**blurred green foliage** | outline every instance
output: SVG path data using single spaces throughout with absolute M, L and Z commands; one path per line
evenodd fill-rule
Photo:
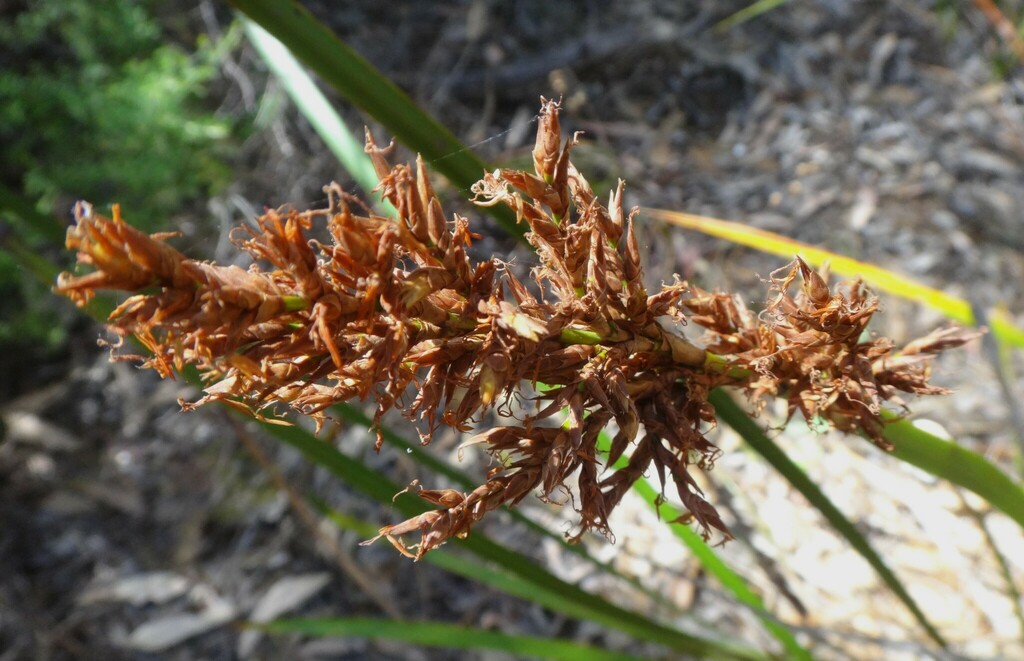
M 36 0 L 13 10 L 0 22 L 0 140 L 4 146 L 0 169 L 0 182 L 29 201 L 42 213 L 67 219 L 72 201 L 85 198 L 101 209 L 120 201 L 139 227 L 155 226 L 196 200 L 206 198 L 231 181 L 231 170 L 227 162 L 245 127 L 237 117 L 220 116 L 202 99 L 225 51 L 239 42 L 237 30 L 215 44 L 201 35 L 190 52 L 172 41 L 155 16 L 156 3 L 125 0 Z M 51 312 L 40 308 L 38 292 L 31 291 L 7 253 L 0 252 L 0 347 L 27 340 L 44 340 L 51 346 L 60 341 L 61 331 Z M 5 220 L 26 223 L 19 233 L 34 251 L 47 244 L 36 220 L 12 214 L 5 204 Z
M 225 148 L 232 131 L 231 121 L 197 107 L 207 83 L 216 75 L 218 58 L 232 39 L 215 45 L 200 39 L 194 54 L 166 41 L 146 4 L 121 0 L 97 3 L 86 0 L 42 0 L 0 27 L 0 43 L 4 43 L 9 61 L 0 73 L 0 97 L 7 99 L 0 109 L 0 140 L 5 144 L 4 181 L 20 181 L 26 194 L 40 200 L 46 210 L 63 195 L 88 199 L 99 205 L 119 201 L 131 209 L 138 222 L 157 212 L 166 219 L 168 209 L 228 182 L 231 171 L 224 165 Z

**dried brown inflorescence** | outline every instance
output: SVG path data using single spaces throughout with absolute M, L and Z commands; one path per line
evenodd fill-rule
M 754 397 L 782 395 L 808 419 L 820 417 L 845 430 L 862 432 L 884 447 L 880 407 L 899 391 L 931 394 L 943 391 L 927 384 L 928 359 L 939 350 L 965 342 L 966 334 L 944 329 L 895 353 L 889 340 L 863 338 L 877 302 L 857 281 L 835 291 L 800 259 L 772 276 L 770 302 L 760 317 L 749 313 L 733 296 L 708 293 L 679 281 L 650 294 L 645 288 L 632 212 L 623 211 L 621 181 L 604 206 L 569 159 L 576 138 L 561 142 L 557 103 L 544 101 L 533 156 L 535 171 L 499 170 L 485 175 L 473 189 L 477 205 L 507 205 L 529 228 L 528 239 L 541 258 L 530 289 L 497 259 L 473 263 L 466 251 L 473 236 L 464 217 L 447 220 L 422 164 L 388 166 L 386 153 L 367 135 L 367 148 L 380 179 L 379 191 L 397 210 L 397 218 L 378 217 L 333 185 L 328 208 L 314 211 L 269 211 L 236 240 L 266 268 L 221 267 L 188 259 L 165 242 L 166 235 L 147 235 L 125 224 L 116 208 L 111 220 L 80 204 L 66 243 L 97 270 L 84 276 L 62 274 L 55 289 L 82 305 L 100 288 L 136 292 L 110 315 L 109 327 L 121 337 L 136 335 L 153 354 L 142 361 L 165 377 L 188 364 L 200 368 L 207 385 L 202 399 L 184 408 L 218 400 L 260 416 L 280 403 L 321 422 L 330 405 L 356 398 L 376 402 L 376 424 L 393 407 L 424 423 L 423 444 L 441 424 L 468 432 L 488 409 L 506 404 L 528 384 L 545 384 L 533 410 L 514 425 L 486 429 L 471 438 L 497 460 L 484 483 L 472 491 L 420 490 L 420 496 L 439 508 L 379 531 L 404 553 L 418 557 L 469 529 L 496 506 L 516 504 L 534 490 L 547 500 L 563 489 L 580 516 L 579 531 L 608 531 L 608 517 L 632 483 L 650 471 L 673 488 L 706 537 L 713 528 L 728 536 L 725 524 L 698 487 L 690 470 L 710 468 L 719 450 L 702 433 L 716 421 L 707 393 L 721 384 L 741 387 Z M 613 421 L 617 429 L 606 457 L 597 451 L 598 433 Z M 332 240 L 324 244 L 305 237 L 314 223 L 324 223 Z M 703 348 L 681 332 L 685 325 L 706 329 Z M 615 472 L 605 468 L 625 455 L 629 465 Z M 419 533 L 419 543 L 407 547 L 402 537 Z

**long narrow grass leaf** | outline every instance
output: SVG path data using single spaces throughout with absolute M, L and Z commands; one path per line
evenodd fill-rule
M 461 552 L 456 552 L 447 548 L 439 548 L 424 556 L 422 561 L 452 573 L 542 606 L 556 612 L 567 614 L 579 612 L 582 619 L 588 619 L 572 595 L 567 595 L 560 591 L 539 590 L 533 585 L 517 578 L 515 574 L 487 565 L 483 559 Z M 360 520 L 345 513 L 328 507 L 320 499 L 312 498 L 314 502 L 325 517 L 341 529 L 353 531 L 364 537 L 369 537 L 376 533 L 377 527 L 368 522 Z
M 771 633 L 783 646 L 789 659 L 809 660 L 813 657 L 796 639 L 792 631 L 768 612 L 762 600 L 750 587 L 745 579 L 730 568 L 699 535 L 684 524 L 675 522 L 683 514 L 678 509 L 661 500 L 659 492 L 644 478 L 634 483 L 632 488 L 651 506 L 674 535 L 684 543 L 701 565 L 741 602 L 751 608 Z M 607 453 L 612 443 L 606 432 L 602 432 L 599 437 L 599 451 Z M 620 457 L 612 467 L 618 469 L 627 467 L 628 457 Z
M 726 31 L 748 21 L 756 18 L 788 2 L 788 0 L 758 0 L 720 21 L 713 26 L 716 31 Z
M 1024 641 L 1024 609 L 1020 592 L 1016 585 L 1012 570 L 1004 554 L 1000 549 L 989 527 L 986 515 L 978 511 L 969 504 L 962 491 L 958 490 L 957 493 L 964 508 L 975 521 L 985 540 L 999 568 L 1001 576 L 1005 585 L 1006 595 L 1010 600 L 1017 620 L 1022 641 Z
M 21 238 L 16 235 L 0 238 L 0 250 L 6 251 L 21 268 L 27 270 L 38 282 L 48 284 L 54 281 L 59 271 L 53 264 L 34 251 L 23 245 Z
M 325 96 L 287 48 L 261 27 L 249 19 L 242 18 L 241 22 L 247 36 L 268 67 L 279 80 L 293 102 L 342 165 L 365 191 L 370 192 L 377 186 L 378 178 L 364 150 L 363 140 L 353 136 Z M 377 201 L 384 211 L 393 211 L 391 204 L 386 201 Z
M 712 392 L 709 397 L 719 417 L 728 424 L 759 454 L 792 484 L 825 518 L 873 568 L 890 590 L 903 602 L 932 640 L 945 649 L 947 644 L 900 581 L 868 541 L 819 488 L 762 430 L 727 393 L 719 389 Z
M 809 660 L 813 657 L 796 639 L 792 631 L 768 612 L 762 600 L 750 587 L 745 579 L 730 568 L 697 533 L 684 524 L 671 522 L 683 515 L 681 511 L 667 503 L 659 503 L 659 493 L 645 478 L 634 483 L 634 489 L 659 515 L 666 522 L 673 534 L 683 542 L 702 566 L 742 603 L 750 607 L 761 620 L 765 627 L 784 647 L 787 659 L 796 659 Z
M 289 0 L 229 0 L 233 5 L 287 47 L 293 55 L 351 102 L 376 119 L 399 140 L 411 149 L 419 153 L 438 171 L 445 175 L 457 188 L 468 190 L 481 176 L 486 169 L 484 162 L 465 146 L 443 125 L 419 108 L 401 89 L 342 41 L 299 3 Z M 495 206 L 490 209 L 504 229 L 513 236 L 522 238 L 525 230 L 516 224 L 513 214 L 509 210 Z
M 554 576 L 537 564 L 483 536 L 475 535 L 463 541 L 464 546 L 476 554 L 494 560 L 504 568 L 513 568 L 521 579 L 563 599 L 568 599 L 574 617 L 588 619 L 622 631 L 641 639 L 662 644 L 674 649 L 713 658 L 765 658 L 759 653 L 741 646 L 695 637 L 654 622 L 637 612 L 618 607 Z M 529 586 L 521 584 L 523 598 L 529 599 L 531 594 Z
M 817 267 L 828 261 L 832 271 L 847 277 L 860 277 L 868 284 L 878 289 L 925 305 L 962 324 L 974 325 L 978 323 L 970 302 L 924 285 L 876 265 L 860 261 L 794 240 L 775 233 L 734 222 L 669 210 L 646 208 L 642 212 L 654 218 L 771 254 L 779 255 L 788 259 L 799 253 L 808 263 Z M 990 330 L 1002 341 L 1024 349 L 1024 332 L 996 309 L 989 314 Z
M 1024 527 L 1024 490 L 1008 476 L 982 456 L 953 442 L 944 440 L 915 426 L 907 419 L 896 420 L 894 414 L 884 413 L 891 420 L 885 425 L 884 436 L 894 447 L 892 455 L 931 474 L 948 481 L 976 494 Z
M 557 661 L 629 661 L 637 658 L 636 656 L 567 641 L 504 633 L 442 622 L 414 621 L 399 621 L 365 618 L 319 618 L 279 620 L 254 627 L 270 633 L 287 633 L 317 636 L 343 636 L 406 642 L 411 644 L 449 649 L 502 651 L 516 656 Z
M 25 232 L 16 231 L 10 235 L 0 238 L 0 252 L 5 253 L 11 257 L 14 262 L 37 282 L 44 287 L 50 287 L 55 280 L 59 269 L 49 260 L 25 245 Z M 115 306 L 112 294 L 104 292 L 97 295 L 85 305 L 84 309 L 92 317 L 98 320 L 106 317 Z

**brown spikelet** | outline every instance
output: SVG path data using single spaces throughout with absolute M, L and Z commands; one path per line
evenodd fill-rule
M 543 181 L 550 184 L 554 181 L 556 166 L 561 155 L 561 134 L 558 115 L 559 102 L 542 98 L 540 116 L 535 144 L 532 154 L 536 175 Z

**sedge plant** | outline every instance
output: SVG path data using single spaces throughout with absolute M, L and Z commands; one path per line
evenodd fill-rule
M 219 400 L 263 419 L 277 419 L 282 406 L 323 423 L 333 405 L 352 400 L 374 401 L 378 451 L 383 443 L 382 417 L 394 408 L 418 422 L 423 445 L 444 425 L 468 433 L 494 408 L 512 423 L 480 430 L 467 443 L 482 447 L 495 461 L 484 482 L 471 490 L 418 488 L 431 510 L 378 531 L 401 552 L 417 559 L 455 537 L 466 537 L 477 522 L 502 505 L 514 506 L 533 492 L 553 503 L 565 492 L 578 515 L 574 538 L 593 530 L 610 535 L 608 518 L 632 484 L 646 474 L 657 475 L 662 491 L 673 488 L 685 509 L 678 520 L 695 523 L 706 540 L 714 530 L 729 538 L 726 524 L 698 486 L 694 472 L 711 470 L 720 450 L 705 436 L 717 418 L 708 393 L 723 385 L 741 390 L 756 402 L 783 395 L 794 413 L 866 436 L 886 449 L 884 403 L 901 404 L 901 393 L 932 395 L 946 392 L 928 382 L 930 360 L 937 352 L 966 343 L 973 333 L 942 328 L 897 350 L 892 341 L 865 333 L 879 302 L 857 279 L 834 287 L 799 258 L 771 274 L 767 308 L 756 315 L 730 294 L 712 293 L 678 280 L 653 292 L 646 288 L 632 211 L 624 210 L 622 182 L 603 205 L 569 157 L 577 138 L 561 139 L 558 103 L 543 100 L 531 172 L 504 168 L 484 175 L 472 189 L 478 206 L 505 206 L 528 228 L 527 239 L 540 257 L 530 283 L 523 283 L 501 259 L 473 260 L 467 251 L 474 237 L 469 219 L 445 213 L 422 163 L 389 165 L 388 154 L 367 132 L 366 148 L 380 181 L 377 190 L 396 210 L 394 217 L 382 217 L 335 185 L 327 186 L 328 207 L 312 211 L 272 210 L 234 236 L 239 247 L 256 259 L 250 270 L 191 260 L 169 245 L 167 234 L 147 235 L 125 222 L 116 206 L 110 219 L 80 202 L 66 243 L 93 272 L 60 275 L 55 290 L 83 306 L 102 288 L 133 293 L 108 318 L 108 327 L 121 339 L 135 335 L 152 355 L 132 356 L 113 348 L 116 359 L 137 360 L 166 377 L 190 365 L 204 374 L 204 395 L 184 409 Z M 614 422 L 608 453 L 598 452 L 599 434 Z M 325 227 L 331 241 L 307 239 L 315 225 Z

